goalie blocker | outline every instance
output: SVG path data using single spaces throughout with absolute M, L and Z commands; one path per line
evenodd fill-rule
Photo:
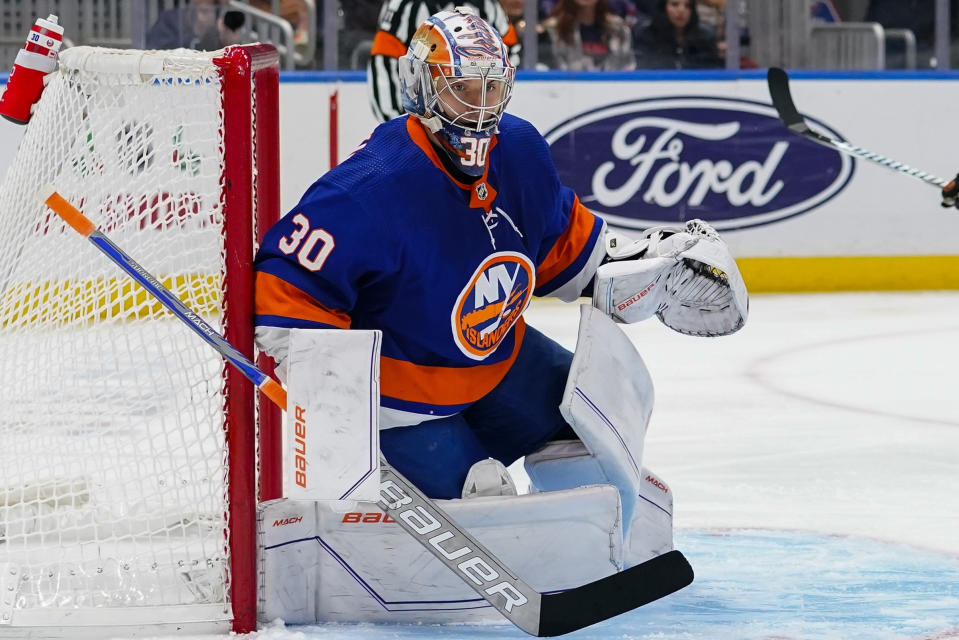
M 690 220 L 682 227 L 657 227 L 648 230 L 641 239 L 634 241 L 614 233 L 608 233 L 606 237 L 608 259 L 597 269 L 593 290 L 593 306 L 619 322 L 635 323 L 656 315 L 664 324 L 680 333 L 708 337 L 725 335 L 735 332 L 743 326 L 748 315 L 748 295 L 737 266 L 726 245 L 711 226 L 701 220 Z

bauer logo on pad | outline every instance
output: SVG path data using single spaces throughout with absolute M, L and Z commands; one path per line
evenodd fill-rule
M 545 135 L 564 183 L 576 191 L 584 204 L 615 226 L 639 229 L 697 218 L 704 219 L 720 231 L 772 223 L 809 211 L 837 195 L 851 179 L 854 164 L 849 157 L 810 142 L 796 139 L 783 125 L 772 105 L 746 100 L 683 96 L 640 100 L 611 105 L 579 114 L 553 128 Z M 814 126 L 838 140 L 843 137 L 822 122 L 811 120 Z

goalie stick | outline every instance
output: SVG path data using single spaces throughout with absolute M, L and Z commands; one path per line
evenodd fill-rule
M 814 131 L 810 128 L 795 106 L 790 91 L 788 74 L 782 68 L 770 67 L 767 73 L 768 89 L 774 106 L 781 120 L 791 131 L 815 142 L 853 156 L 867 160 L 901 173 L 914 177 L 939 188 L 945 187 L 949 181 L 881 155 L 843 141 L 838 140 Z
M 398 524 L 511 622 L 530 635 L 544 637 L 565 634 L 642 606 L 681 589 L 693 581 L 693 570 L 681 552 L 674 550 L 633 567 L 579 587 L 557 593 L 540 593 L 528 585 L 451 519 L 430 499 L 392 467 L 380 454 L 381 480 L 379 506 L 392 515 Z M 40 192 L 40 199 L 70 226 L 87 239 L 216 350 L 282 409 L 286 408 L 286 391 L 243 355 L 153 276 L 115 244 L 78 210 L 48 185 Z
M 160 282 L 98 230 L 94 224 L 49 185 L 41 189 L 38 195 L 41 201 L 79 233 L 90 240 L 95 246 L 152 295 L 165 307 L 188 325 L 192 330 L 221 354 L 278 406 L 285 408 L 286 393 L 283 387 L 258 368 Z

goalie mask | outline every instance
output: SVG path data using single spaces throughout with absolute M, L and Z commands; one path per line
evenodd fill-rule
M 456 166 L 469 175 L 481 176 L 485 168 L 490 142 L 511 95 L 515 73 L 502 38 L 489 24 L 463 7 L 435 14 L 419 26 L 412 39 L 407 54 L 399 59 L 399 75 L 404 108 L 410 113 L 418 117 L 433 134 Z

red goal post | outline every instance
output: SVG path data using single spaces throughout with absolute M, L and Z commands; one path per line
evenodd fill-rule
M 261 235 L 279 217 L 278 55 L 271 45 L 246 45 L 211 53 L 122 51 L 82 47 L 66 50 L 39 104 L 0 191 L 0 605 L 0 638 L 58 634 L 68 637 L 135 629 L 158 634 L 175 629 L 248 632 L 256 628 L 256 503 L 281 496 L 279 413 L 241 375 L 124 277 L 116 267 L 86 247 L 35 200 L 38 187 L 48 182 L 81 206 L 85 213 L 196 311 L 213 322 L 233 345 L 253 359 L 253 255 Z
M 279 153 L 279 54 L 272 45 L 248 45 L 228 49 L 223 57 L 214 60 L 223 71 L 225 191 L 227 249 L 225 290 L 230 293 L 224 337 L 249 358 L 253 359 L 253 282 L 252 255 L 266 230 L 278 220 L 280 210 Z M 236 431 L 237 439 L 229 438 L 231 457 L 229 486 L 231 505 L 243 504 L 241 510 L 233 510 L 230 522 L 230 539 L 232 543 L 232 578 L 233 630 L 240 634 L 256 629 L 257 570 L 256 557 L 256 498 L 267 500 L 282 497 L 281 419 L 279 409 L 259 392 L 254 393 L 253 385 L 233 367 L 224 364 L 227 388 L 237 390 L 228 394 L 227 416 L 259 415 L 259 458 L 251 445 L 255 440 L 249 429 L 256 426 L 247 421 Z M 257 365 L 272 374 L 272 367 L 266 355 L 260 355 Z M 251 109 L 233 109 L 228 105 L 251 103 Z M 251 213 L 231 217 L 231 211 Z

